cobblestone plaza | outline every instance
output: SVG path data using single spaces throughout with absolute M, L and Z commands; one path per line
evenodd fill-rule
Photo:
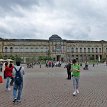
M 24 107 L 107 107 L 107 66 L 104 64 L 99 64 L 94 67 L 91 65 L 89 65 L 89 70 L 83 70 L 82 66 L 81 69 L 80 88 L 80 92 L 77 96 L 73 96 L 72 93 L 73 91 L 72 80 L 67 80 L 66 77 L 67 77 L 66 70 L 64 67 L 65 66 L 52 68 L 47 68 L 42 65 L 42 68 L 39 68 L 39 65 L 37 65 L 33 68 L 29 68 L 29 69 L 25 67 L 26 74 L 24 80 L 24 85 L 22 102 L 19 104 L 14 105 L 12 102 L 12 90 L 8 92 L 5 91 L 5 84 L 0 84 L 0 107 L 19 107 L 17 106 Z

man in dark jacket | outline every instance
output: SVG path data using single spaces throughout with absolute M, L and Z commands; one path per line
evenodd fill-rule
M 66 78 L 70 80 L 71 78 L 71 62 L 69 61 L 67 65 L 66 64 L 68 78 Z

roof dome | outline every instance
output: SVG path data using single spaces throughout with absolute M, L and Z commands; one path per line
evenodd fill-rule
M 56 34 L 55 34 L 50 37 L 49 38 L 50 41 L 61 41 L 63 39 L 60 37 Z

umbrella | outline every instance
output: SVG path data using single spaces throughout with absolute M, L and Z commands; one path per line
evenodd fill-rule
M 0 62 L 5 61 L 4 59 L 0 59 Z
M 12 59 L 8 59 L 5 61 L 14 61 Z

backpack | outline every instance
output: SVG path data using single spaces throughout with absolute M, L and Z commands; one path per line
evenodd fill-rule
M 21 85 L 21 84 L 23 80 L 22 75 L 21 77 L 21 72 L 20 71 L 22 67 L 18 68 L 20 69 L 18 71 L 14 66 L 15 72 L 16 70 L 15 81 L 16 86 L 17 85 Z

